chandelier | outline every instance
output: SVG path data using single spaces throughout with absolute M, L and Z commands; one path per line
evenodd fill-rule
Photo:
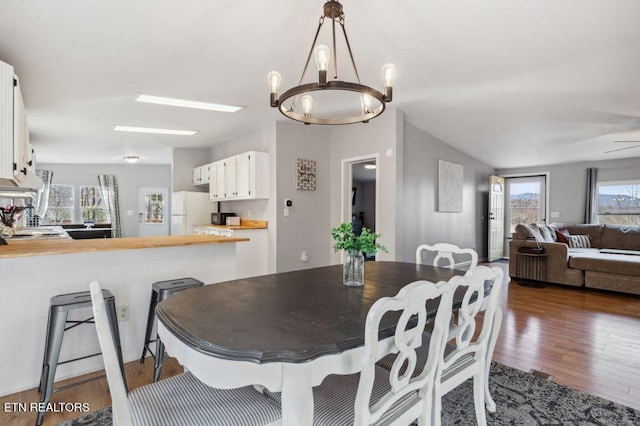
M 343 7 L 337 0 L 328 0 L 323 7 L 323 14 L 320 18 L 318 26 L 298 85 L 280 94 L 281 75 L 276 71 L 270 72 L 267 77 L 270 90 L 270 105 L 279 109 L 282 114 L 291 119 L 309 124 L 335 125 L 361 122 L 365 123 L 381 114 L 385 108 L 385 103 L 392 101 L 392 89 L 396 70 L 394 64 L 387 64 L 382 67 L 383 93 L 360 83 L 360 79 L 346 31 Z M 360 98 L 360 105 L 352 105 L 352 109 L 346 112 L 340 110 L 344 105 L 339 106 L 336 112 L 313 115 L 314 98 L 311 94 L 315 92 L 323 92 L 332 94 L 332 98 L 342 94 L 355 92 Z M 341 27 L 346 47 L 356 78 L 356 82 L 343 81 L 338 79 L 338 70 L 336 46 L 336 25 Z M 330 19 L 332 28 L 331 37 L 333 48 L 333 52 L 325 45 L 320 44 L 316 45 L 320 31 L 326 19 Z M 302 84 L 312 56 L 314 56 L 318 71 L 318 82 Z M 333 63 L 333 79 L 327 82 L 327 76 L 331 59 Z M 323 97 L 328 100 L 328 95 Z

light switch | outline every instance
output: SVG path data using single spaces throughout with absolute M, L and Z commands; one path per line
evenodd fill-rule
M 285 207 L 284 210 L 284 216 L 287 217 L 289 216 L 289 208 Z
M 554 218 L 559 218 L 560 216 L 560 212 L 551 212 L 551 217 Z
M 132 216 L 133 214 L 133 210 L 127 210 L 126 212 L 127 216 Z

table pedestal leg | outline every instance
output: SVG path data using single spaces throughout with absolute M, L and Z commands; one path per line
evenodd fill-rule
M 284 364 L 283 369 L 282 404 L 282 422 L 283 426 L 311 426 L 313 421 L 313 394 L 310 373 L 304 370 L 309 366 L 302 364 Z

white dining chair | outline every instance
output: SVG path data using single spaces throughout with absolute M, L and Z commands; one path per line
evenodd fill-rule
M 460 269 L 464 267 L 468 270 L 475 268 L 478 264 L 478 255 L 476 251 L 470 248 L 461 248 L 453 244 L 445 243 L 438 243 L 434 245 L 425 244 L 418 246 L 416 253 L 416 263 L 420 264 L 424 263 L 424 257 L 426 253 L 432 253 L 431 266 L 442 267 L 452 269 Z M 461 258 L 466 259 L 461 262 Z
M 208 425 L 225 426 L 238 424 L 237 419 L 242 419 L 242 425 L 281 425 L 281 410 L 279 406 L 251 386 L 235 389 L 214 389 L 202 383 L 190 373 L 186 372 L 170 378 L 135 389 L 127 395 L 121 371 L 118 366 L 116 352 L 113 342 L 99 283 L 93 280 L 90 286 L 96 328 L 103 355 L 112 403 L 113 424 L 125 426 L 134 425 L 164 426 L 191 425 Z
M 466 288 L 459 312 L 459 321 L 453 332 L 453 342 L 446 345 L 442 358 L 439 362 L 443 371 L 436 382 L 433 395 L 434 399 L 432 410 L 433 415 L 432 424 L 436 425 L 440 424 L 441 402 L 442 396 L 470 378 L 473 380 L 474 404 L 478 425 L 486 425 L 485 407 L 491 412 L 495 411 L 496 405 L 489 392 L 488 382 L 491 360 L 502 320 L 503 271 L 498 267 L 490 268 L 480 265 L 470 273 L 450 280 L 457 288 L 461 286 Z M 428 359 L 430 332 L 425 332 L 424 341 L 428 343 L 418 350 L 418 369 Z M 377 362 L 380 367 L 390 370 L 395 360 L 392 356 L 388 356 Z M 484 311 L 482 327 L 478 335 L 474 337 L 476 330 L 476 316 Z M 490 287 L 491 292 L 487 298 L 483 297 Z
M 442 357 L 448 329 L 448 320 L 452 307 L 452 286 L 446 282 L 432 283 L 428 281 L 416 281 L 402 288 L 396 296 L 379 299 L 370 309 L 366 318 L 364 351 L 360 372 L 349 375 L 330 375 L 318 386 L 313 388 L 314 409 L 313 426 L 407 425 L 418 419 L 418 425 L 426 425 L 430 419 L 434 385 L 439 371 L 436 361 Z M 416 371 L 418 359 L 416 349 L 422 346 L 423 332 L 427 316 L 427 300 L 437 304 L 434 331 L 430 337 L 432 342 L 425 356 L 425 363 Z M 380 323 L 385 314 L 398 316 L 394 336 L 383 340 L 379 338 Z M 377 366 L 375 361 L 390 353 L 396 354 L 389 372 Z M 281 394 L 266 391 L 266 395 L 281 403 Z

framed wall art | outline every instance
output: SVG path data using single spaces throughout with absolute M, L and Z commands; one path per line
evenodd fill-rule
M 296 164 L 296 190 L 309 190 L 314 191 L 316 188 L 316 160 L 301 159 L 297 159 Z
M 438 167 L 438 185 L 437 200 L 438 212 L 462 212 L 463 202 L 463 166 L 459 164 L 448 162 L 443 160 L 439 160 Z

